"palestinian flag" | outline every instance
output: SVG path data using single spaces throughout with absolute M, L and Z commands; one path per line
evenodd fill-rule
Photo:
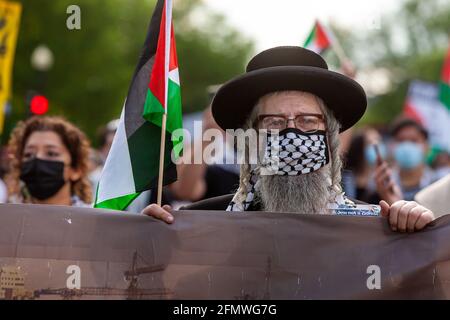
M 433 150 L 446 150 L 450 151 L 450 111 L 439 99 L 439 87 L 436 83 L 413 80 L 410 84 L 404 106 L 403 115 L 416 121 L 426 128 L 429 134 L 429 142 Z
M 443 68 L 441 78 L 439 85 L 440 89 L 439 97 L 440 101 L 444 104 L 449 111 L 450 111 L 450 46 L 449 46 L 446 57 L 444 61 L 444 65 Z
M 157 187 L 159 168 L 159 157 L 161 138 L 161 121 L 163 112 L 167 114 L 167 118 L 164 171 L 164 185 L 176 181 L 176 166 L 171 160 L 171 153 L 178 157 L 182 149 L 182 136 L 179 130 L 176 135 L 171 135 L 177 129 L 182 129 L 182 116 L 181 107 L 180 84 L 178 73 L 178 66 L 172 22 L 172 0 L 158 0 L 150 24 L 142 54 L 134 74 L 120 119 L 119 125 L 98 186 L 94 207 L 123 210 L 142 192 Z
M 317 54 L 321 54 L 330 47 L 332 42 L 332 38 L 330 34 L 320 22 L 316 20 L 313 28 L 305 42 L 303 46 L 304 47 L 317 53 Z

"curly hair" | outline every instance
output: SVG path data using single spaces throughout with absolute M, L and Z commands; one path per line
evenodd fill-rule
M 80 179 L 72 183 L 71 190 L 71 194 L 79 197 L 82 202 L 89 203 L 92 201 L 92 196 L 91 185 L 88 179 L 89 158 L 90 142 L 82 131 L 74 125 L 61 117 L 49 116 L 36 116 L 23 121 L 19 122 L 12 132 L 10 138 L 8 145 L 8 150 L 12 159 L 11 159 L 9 172 L 5 178 L 9 194 L 19 197 L 24 202 L 31 202 L 30 196 L 21 188 L 20 179 L 21 163 L 26 142 L 32 133 L 38 131 L 49 131 L 56 132 L 69 152 L 71 157 L 71 167 L 80 171 Z

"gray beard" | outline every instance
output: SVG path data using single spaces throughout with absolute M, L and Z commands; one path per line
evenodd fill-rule
M 327 205 L 330 199 L 330 192 L 328 187 L 329 173 L 328 165 L 320 170 L 307 174 L 302 174 L 297 176 L 263 175 L 259 177 L 260 183 L 260 188 L 256 195 L 255 200 L 261 204 L 264 211 L 275 212 L 288 212 L 303 213 L 326 214 Z

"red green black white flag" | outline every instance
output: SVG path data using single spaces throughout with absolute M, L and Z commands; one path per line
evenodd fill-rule
M 182 116 L 180 86 L 178 71 L 178 65 L 172 21 L 172 0 L 158 0 L 150 24 L 143 51 L 134 74 L 120 119 L 120 123 L 109 154 L 104 167 L 98 187 L 94 207 L 123 210 L 143 191 L 156 188 L 158 180 L 161 136 L 161 121 L 163 113 L 167 114 L 166 139 L 164 159 L 164 185 L 176 181 L 176 166 L 171 160 L 172 151 L 176 159 L 182 151 L 182 136 L 180 129 L 174 134 L 175 130 L 182 128 Z
M 313 28 L 307 38 L 303 46 L 308 49 L 313 51 L 319 54 L 321 54 L 332 45 L 332 36 L 324 26 L 317 20 L 316 20 Z

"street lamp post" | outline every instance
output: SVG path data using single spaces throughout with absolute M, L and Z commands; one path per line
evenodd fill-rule
M 52 52 L 47 46 L 43 45 L 39 45 L 39 46 L 35 48 L 31 56 L 31 64 L 34 69 L 38 71 L 45 72 L 49 71 L 52 67 L 54 62 L 54 57 Z
M 46 83 L 46 77 L 47 73 L 52 67 L 54 63 L 54 57 L 52 52 L 47 46 L 43 45 L 38 45 L 34 50 L 31 56 L 31 65 L 37 73 L 38 89 L 44 90 Z
M 30 61 L 32 68 L 36 71 L 34 90 L 28 90 L 26 97 L 27 104 L 31 107 L 31 103 L 33 99 L 40 94 L 44 94 L 45 89 L 47 82 L 47 75 L 49 70 L 53 67 L 54 61 L 54 56 L 51 50 L 45 45 L 41 44 L 34 49 L 32 53 Z M 31 109 L 29 111 L 29 116 L 33 113 Z

